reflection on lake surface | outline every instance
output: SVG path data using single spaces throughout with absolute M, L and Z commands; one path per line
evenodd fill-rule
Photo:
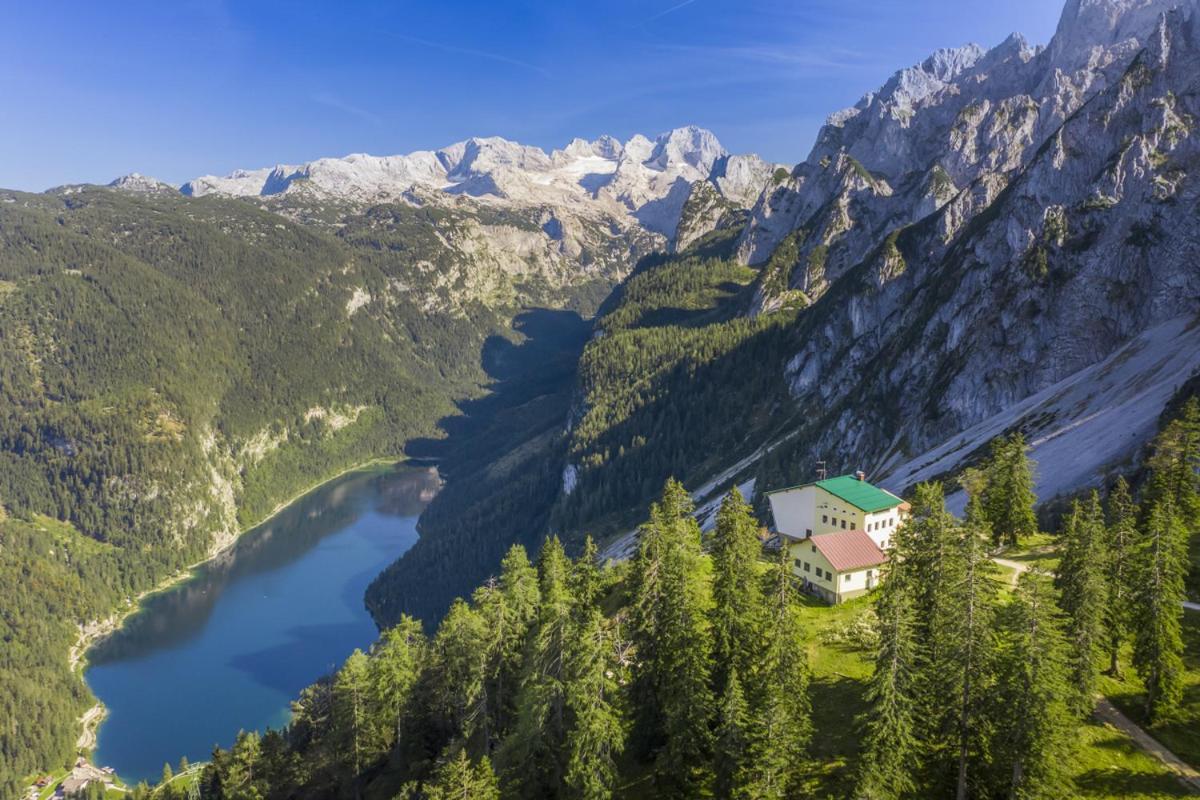
M 435 471 L 400 468 L 352 473 L 305 496 L 266 523 L 243 536 L 233 548 L 197 570 L 189 580 L 144 601 L 142 609 L 114 635 L 90 651 L 86 681 L 109 711 L 100 729 L 96 762 L 114 767 L 127 780 L 157 777 L 166 761 L 175 764 L 183 754 L 194 761 L 207 759 L 214 745 L 228 746 L 239 729 L 261 729 L 286 723 L 290 700 L 305 686 L 338 666 L 355 647 L 367 647 L 378 633 L 362 602 L 369 581 L 416 542 L 416 518 L 439 488 Z

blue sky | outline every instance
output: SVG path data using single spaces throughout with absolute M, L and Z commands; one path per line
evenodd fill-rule
M 39 190 L 67 182 L 105 182 L 124 172 L 139 171 L 175 183 L 203 174 L 358 152 L 389 154 L 435 148 L 475 135 L 497 135 L 550 149 L 579 136 L 653 134 L 686 123 L 711 128 L 729 149 L 792 164 L 805 156 L 823 119 L 937 48 L 975 42 L 991 47 L 1015 30 L 1042 44 L 1052 35 L 1062 5 L 1056 0 L 613 0 L 599 3 L 564 0 L 452 0 L 320 3 L 303 0 L 42 0 L 7 5 L 0 31 L 0 187 Z

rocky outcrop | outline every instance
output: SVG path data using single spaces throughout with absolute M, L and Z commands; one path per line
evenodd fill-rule
M 797 459 L 826 458 L 843 467 L 864 466 L 879 475 L 919 473 L 920 454 L 990 420 L 1007 420 L 996 432 L 1017 427 L 1047 431 L 1071 424 L 1068 405 L 1042 401 L 1030 416 L 1003 416 L 1022 401 L 1064 381 L 1077 393 L 1105 383 L 1069 381 L 1168 320 L 1183 320 L 1171 328 L 1178 337 L 1200 337 L 1192 321 L 1200 311 L 1200 139 L 1195 131 L 1200 110 L 1200 12 L 1195 1 L 1072 0 L 1049 47 L 1035 51 L 1015 37 L 986 54 L 975 48 L 944 52 L 898 76 L 850 110 L 831 117 L 811 155 L 784 184 L 762 196 L 739 247 L 744 260 L 763 261 L 789 241 L 800 241 L 784 292 L 812 280 L 808 256 L 821 246 L 827 288 L 821 301 L 799 315 L 795 340 L 800 343 L 785 368 L 794 399 L 812 415 L 796 437 Z M 1148 359 L 1135 377 L 1139 396 L 1154 396 L 1159 406 L 1129 405 L 1129 414 L 1153 415 L 1186 377 Z M 1129 431 L 1149 430 L 1140 416 Z M 1099 463 L 1076 472 L 1095 476 Z M 1081 400 L 1069 405 L 1101 412 Z

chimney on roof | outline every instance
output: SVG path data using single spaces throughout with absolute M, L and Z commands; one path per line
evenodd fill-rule
M 865 481 L 865 472 L 860 470 L 855 473 L 856 479 L 860 481 Z

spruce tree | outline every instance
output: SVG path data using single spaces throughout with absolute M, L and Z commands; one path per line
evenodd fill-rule
M 564 743 L 567 730 L 565 672 L 568 645 L 573 631 L 572 616 L 574 603 L 570 591 L 570 561 L 557 537 L 549 537 L 543 544 L 538 561 L 540 603 L 536 628 L 518 702 L 518 717 L 514 730 L 505 742 L 503 754 L 507 787 L 523 797 L 555 796 L 562 790 L 566 769 Z
M 749 710 L 740 678 L 735 666 L 729 671 L 720 705 L 719 719 L 716 735 L 714 777 L 714 794 L 720 800 L 746 797 L 748 790 L 746 783 L 750 741 L 750 723 Z
M 916 635 L 916 621 L 909 565 L 895 557 L 898 550 L 906 549 L 907 525 L 897 529 L 894 546 L 874 601 L 879 630 L 879 641 L 872 674 L 866 694 L 868 705 L 860 722 L 863 730 L 861 756 L 855 797 L 861 800 L 896 800 L 911 793 L 916 787 L 917 761 L 921 753 L 917 727 L 917 678 L 920 648 Z
M 391 747 L 398 737 L 401 715 L 410 704 L 412 690 L 415 685 L 424 661 L 427 644 L 421 623 L 404 614 L 397 624 L 385 631 L 378 643 L 373 648 L 368 664 L 369 710 L 374 740 L 372 746 L 381 752 Z
M 798 791 L 806 761 L 806 749 L 812 733 L 809 667 L 804 635 L 795 599 L 790 557 L 785 547 L 781 548 L 777 562 L 767 577 L 767 616 L 765 645 L 751 698 L 753 725 L 746 781 L 747 796 L 769 800 L 792 796 Z
M 332 739 L 340 744 L 340 781 L 345 784 L 355 783 L 355 795 L 358 795 L 357 778 L 370 758 L 375 755 L 378 743 L 374 740 L 368 715 L 370 694 L 367 657 L 360 650 L 356 649 L 335 676 L 332 695 L 334 731 Z
M 985 713 L 987 697 L 992 688 L 995 647 L 993 624 L 1000 588 L 994 576 L 997 569 L 987 556 L 985 542 L 989 532 L 982 510 L 982 504 L 973 500 L 968 502 L 965 524 L 958 535 L 956 558 L 958 565 L 949 597 L 954 612 L 948 619 L 943 662 L 955 689 L 947 705 L 954 719 L 951 739 L 957 758 L 956 799 L 967 800 L 970 768 L 986 752 L 987 720 Z
M 1029 536 L 1037 533 L 1037 523 L 1035 511 L 1036 497 L 1034 493 L 1033 462 L 1029 459 L 1024 435 L 1017 431 L 1008 439 L 998 438 L 992 442 L 991 458 L 986 470 L 986 486 L 982 499 L 986 517 L 991 526 L 993 546 L 1017 545 L 1021 536 Z
M 725 498 L 718 512 L 712 544 L 714 609 L 713 617 L 715 684 L 718 693 L 723 694 L 726 676 L 730 670 L 738 670 L 745 681 L 756 669 L 761 648 L 764 619 L 764 605 L 760 578 L 756 566 L 761 548 L 757 534 L 757 526 L 750 509 L 735 486 Z
M 1069 684 L 1068 647 L 1063 631 L 1064 619 L 1053 601 L 1051 588 L 1045 575 L 1035 570 L 1021 575 L 1013 600 L 1005 611 L 998 670 L 996 730 L 992 752 L 997 768 L 997 795 L 1019 800 L 1054 800 L 1062 796 L 1066 779 L 1064 769 L 1072 749 L 1077 725 L 1068 703 L 1076 693 Z
M 1134 587 L 1133 578 L 1133 556 L 1137 533 L 1137 512 L 1124 477 L 1119 477 L 1108 498 L 1105 550 L 1106 556 L 1105 578 L 1108 601 L 1105 608 L 1105 625 L 1106 645 L 1109 661 L 1108 674 L 1117 678 L 1121 677 L 1119 654 L 1122 645 L 1129 637 Z
M 1106 640 L 1104 634 L 1104 610 L 1108 602 L 1105 575 L 1106 558 L 1103 549 L 1104 521 L 1098 494 L 1093 492 L 1085 508 L 1076 501 L 1065 525 L 1063 552 L 1057 572 L 1056 582 L 1061 593 L 1061 605 L 1067 616 L 1067 639 L 1070 645 L 1069 657 L 1072 692 L 1071 707 L 1076 716 L 1084 717 L 1093 710 L 1099 670 L 1098 662 Z
M 912 603 L 915 639 L 920 643 L 918 665 L 914 680 L 917 703 L 917 740 L 922 743 L 923 761 L 936 767 L 933 751 L 943 749 L 954 722 L 948 719 L 946 698 L 956 695 L 955 672 L 948 663 L 951 647 L 951 638 L 960 609 L 954 589 L 961 580 L 961 566 L 958 527 L 954 517 L 946 510 L 942 485 L 935 482 L 919 484 L 915 490 L 910 519 L 897 531 L 891 560 L 903 563 Z
M 1145 508 L 1161 500 L 1169 500 L 1176 512 L 1189 528 L 1189 533 L 1195 529 L 1195 520 L 1200 519 L 1200 494 L 1197 483 L 1197 472 L 1200 468 L 1200 399 L 1194 396 L 1185 403 L 1180 415 L 1166 425 L 1155 441 L 1152 455 L 1148 460 L 1151 476 L 1146 492 Z
M 424 800 L 499 800 L 500 795 L 497 780 L 487 757 L 482 757 L 478 762 L 472 763 L 462 746 L 456 746 L 454 754 L 444 760 L 424 786 Z
M 707 615 L 710 588 L 701 571 L 700 529 L 691 515 L 692 503 L 683 486 L 673 479 L 667 483 L 660 501 L 653 506 L 650 520 L 640 531 L 639 551 L 633 565 L 633 602 L 635 643 L 637 648 L 634 703 L 639 713 L 635 728 L 649 727 L 641 734 L 656 750 L 656 778 L 665 797 L 693 797 L 708 791 L 714 701 L 711 693 L 712 634 Z
M 590 609 L 600 601 L 603 584 L 603 577 L 596 544 L 592 537 L 588 534 L 581 554 L 572 564 L 571 579 L 571 589 L 578 612 L 578 619 L 582 622 L 588 618 Z
M 489 638 L 486 688 L 488 697 L 490 743 L 494 744 L 506 735 L 516 714 L 516 700 L 520 686 L 522 665 L 538 610 L 540 600 L 537 571 L 529 561 L 524 547 L 518 544 L 511 547 L 502 561 L 499 579 L 490 582 L 475 593 L 475 605 L 483 621 Z
M 1169 494 L 1153 503 L 1140 534 L 1136 559 L 1136 591 L 1134 595 L 1134 665 L 1146 688 L 1145 712 L 1152 722 L 1167 718 L 1177 707 L 1182 697 L 1183 674 L 1181 621 L 1186 565 L 1186 534 Z
M 605 628 L 602 614 L 594 606 L 588 610 L 586 619 L 573 631 L 565 665 L 566 681 L 566 706 L 569 722 L 565 746 L 567 760 L 565 780 L 569 796 L 581 800 L 606 800 L 612 796 L 617 776 L 616 757 L 622 750 L 624 733 L 621 717 L 616 704 L 618 691 L 611 635 Z
M 430 648 L 429 687 L 423 687 L 429 694 L 424 698 L 430 709 L 434 730 L 431 735 L 445 742 L 461 740 L 474 752 L 485 753 L 487 745 L 487 717 L 488 711 L 486 678 L 491 638 L 484 619 L 461 598 L 452 604 L 439 626 Z

